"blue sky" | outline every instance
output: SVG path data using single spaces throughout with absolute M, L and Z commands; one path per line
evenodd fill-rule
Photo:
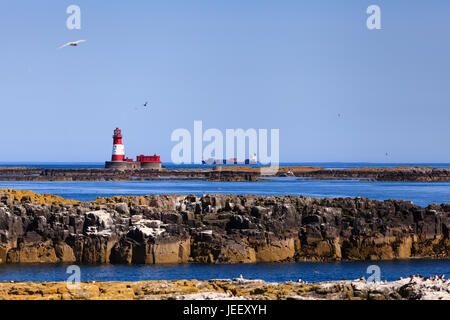
M 179 127 L 193 130 L 193 120 L 203 120 L 203 128 L 255 128 L 280 128 L 280 161 L 450 162 L 449 138 L 450 134 L 450 2 L 446 0 L 420 1 L 393 0 L 299 1 L 252 0 L 130 1 L 37 1 L 7 0 L 0 3 L 0 119 L 3 141 L 0 150 L 0 161 L 102 161 L 110 158 L 113 128 L 122 127 L 127 156 L 158 153 L 164 161 L 170 161 L 170 152 L 175 143 L 170 141 L 171 132 Z M 371 3 L 381 6 L 382 30 L 369 31 L 366 27 L 366 9 Z M 66 8 L 72 4 L 80 5 L 82 17 L 81 30 L 68 30 Z M 76 48 L 55 49 L 62 43 L 80 39 L 89 40 Z M 150 111 L 139 107 L 147 100 L 151 103 Z

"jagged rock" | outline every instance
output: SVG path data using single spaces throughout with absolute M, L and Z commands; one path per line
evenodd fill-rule
M 165 213 L 163 212 L 161 216 L 161 220 L 165 223 L 181 224 L 183 220 L 182 216 L 178 213 L 169 212 Z
M 218 263 L 293 261 L 372 260 L 418 258 L 448 258 L 450 254 L 449 228 L 450 224 L 450 204 L 443 204 L 421 208 L 408 201 L 377 201 L 361 198 L 319 199 L 289 196 L 264 196 L 211 195 L 195 196 L 161 195 L 100 198 L 92 202 L 73 202 L 49 195 L 41 196 L 31 193 L 10 190 L 0 194 L 0 263 L 33 262 L 122 263 L 183 263 L 187 262 Z
M 120 214 L 129 215 L 130 213 L 127 203 L 119 203 L 115 205 L 115 210 Z

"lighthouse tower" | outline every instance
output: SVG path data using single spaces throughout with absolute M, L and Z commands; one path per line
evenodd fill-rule
M 125 159 L 125 148 L 123 144 L 122 143 L 122 137 L 121 130 L 118 128 L 114 129 L 113 142 L 112 161 L 124 161 Z

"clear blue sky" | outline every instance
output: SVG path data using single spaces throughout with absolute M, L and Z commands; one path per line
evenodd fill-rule
M 280 161 L 450 162 L 450 1 L 372 0 L 317 1 L 286 0 L 94 1 L 89 0 L 43 1 L 4 0 L 0 4 L 0 119 L 2 134 L 0 161 L 103 161 L 110 158 L 114 126 L 122 127 L 127 156 L 158 153 L 164 161 L 170 161 L 170 152 L 175 143 L 170 141 L 171 132 L 178 127 L 192 130 L 194 120 L 202 120 L 204 128 L 280 128 Z M 380 5 L 382 12 L 382 30 L 369 31 L 366 27 L 366 8 L 371 4 Z M 71 4 L 80 5 L 82 12 L 82 30 L 68 30 L 66 8 Z M 62 43 L 80 39 L 89 40 L 76 48 L 55 49 Z M 150 110 L 134 110 L 147 100 L 151 102 Z

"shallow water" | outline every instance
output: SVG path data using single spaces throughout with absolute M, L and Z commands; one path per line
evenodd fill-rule
M 11 188 L 25 190 L 32 190 L 38 193 L 48 193 L 61 196 L 65 198 L 87 201 L 94 200 L 99 196 L 104 197 L 119 195 L 173 194 L 195 194 L 200 195 L 206 193 L 272 195 L 301 195 L 320 198 L 353 197 L 359 196 L 377 200 L 384 200 L 391 199 L 412 201 L 417 205 L 426 206 L 432 203 L 450 203 L 450 182 L 382 182 L 347 180 L 307 180 L 292 178 L 278 178 L 265 181 L 249 182 L 217 182 L 192 180 L 138 181 L 33 181 L 0 181 L 0 188 Z
M 237 277 L 241 274 L 246 278 L 260 279 L 272 282 L 295 281 L 299 278 L 309 282 L 357 279 L 361 277 L 369 278 L 372 272 L 367 273 L 367 268 L 371 265 L 376 265 L 380 267 L 381 279 L 391 281 L 414 274 L 425 276 L 445 274 L 447 278 L 450 273 L 450 260 L 403 260 L 401 261 L 365 262 L 306 263 L 260 264 L 197 265 L 192 264 L 184 265 L 139 265 L 131 266 L 119 265 L 81 266 L 81 281 L 129 281 L 194 279 L 201 280 L 231 278 Z M 0 281 L 66 281 L 69 275 L 66 273 L 67 265 L 0 265 Z

